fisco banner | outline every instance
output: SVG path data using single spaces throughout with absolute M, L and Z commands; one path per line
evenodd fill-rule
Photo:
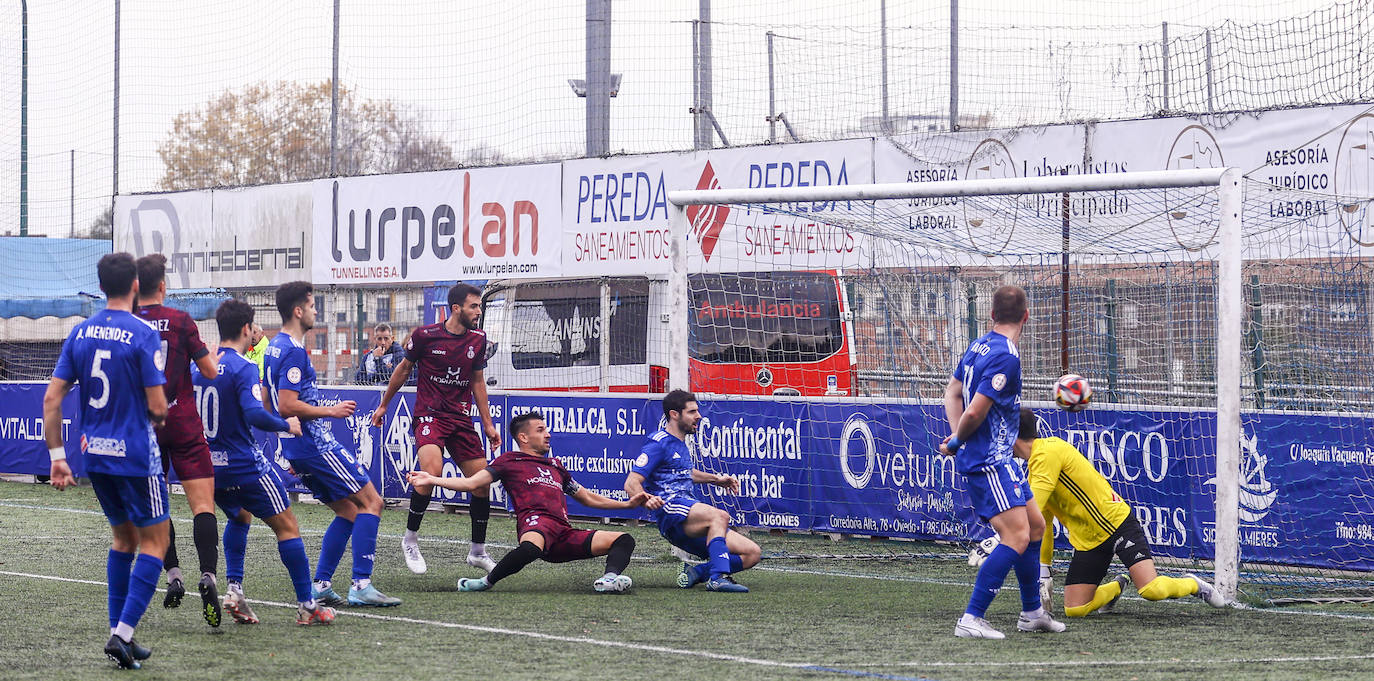
M 317 284 L 376 284 L 500 278 L 526 278 L 556 276 L 561 273 L 560 163 L 320 180 L 313 183 L 314 213 L 313 281 Z

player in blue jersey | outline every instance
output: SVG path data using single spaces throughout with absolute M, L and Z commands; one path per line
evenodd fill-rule
M 945 408 L 952 432 L 939 447 L 941 455 L 954 456 L 956 470 L 964 475 L 975 512 L 996 530 L 1001 540 L 981 564 L 969 604 L 954 629 L 958 637 L 1001 639 L 1006 637 L 983 618 L 1009 571 L 1015 570 L 1023 604 L 1017 626 L 1020 631 L 1063 632 L 1066 626 L 1052 619 L 1041 603 L 1039 588 L 1039 555 L 1045 522 L 1018 463 L 1013 460 L 1013 445 L 1019 433 L 1020 416 L 1021 364 L 1017 344 L 1028 317 L 1026 293 L 1018 286 L 1001 286 L 993 295 L 991 331 L 973 342 L 962 357 L 946 390 Z
M 646 491 L 654 497 L 644 505 L 658 525 L 661 535 L 674 546 L 688 553 L 706 559 L 699 565 L 684 563 L 678 578 L 678 587 L 689 588 L 704 581 L 710 591 L 748 593 L 747 587 L 735 582 L 731 575 L 756 565 L 761 557 L 761 547 L 743 535 L 730 529 L 731 514 L 696 499 L 696 484 L 713 484 L 732 494 L 739 494 L 739 481 L 732 476 L 711 473 L 695 469 L 685 436 L 696 432 L 702 417 L 695 396 L 685 390 L 673 390 L 663 400 L 665 426 L 648 437 L 627 478 L 624 489 L 631 499 Z
M 165 361 L 158 332 L 131 313 L 138 290 L 135 260 L 127 252 L 104 255 L 97 264 L 98 281 L 107 298 L 107 307 L 75 327 L 65 341 L 44 398 L 44 427 L 51 460 L 51 484 L 60 490 L 75 484 L 62 441 L 62 401 L 74 383 L 79 384 L 80 447 L 91 484 L 113 531 L 113 543 L 107 558 L 108 604 L 110 635 L 103 651 L 122 668 L 138 669 L 151 652 L 133 640 L 134 631 L 156 590 L 168 541 L 168 491 L 153 427 L 164 423 L 169 409 L 163 389 Z
M 344 602 L 332 588 L 332 577 L 351 537 L 353 557 L 352 584 L 346 601 L 351 605 L 394 606 L 402 601 L 385 595 L 370 583 L 383 501 L 367 472 L 334 437 L 325 418 L 348 418 L 356 409 L 356 403 L 348 399 L 332 406 L 321 406 L 322 394 L 316 383 L 316 373 L 303 344 L 305 333 L 314 326 L 316 315 L 312 284 L 300 281 L 281 285 L 276 292 L 276 303 L 283 320 L 281 332 L 270 341 L 264 363 L 271 407 L 281 417 L 297 417 L 302 423 L 303 434 L 299 437 L 281 436 L 281 449 L 296 474 L 313 495 L 337 514 L 325 533 L 316 566 L 313 598 L 333 607 Z
M 222 605 L 239 624 L 259 622 L 243 593 L 244 562 L 251 519 L 260 517 L 275 533 L 280 558 L 287 569 L 298 601 L 297 625 L 331 624 L 336 611 L 314 601 L 308 559 L 287 492 L 274 466 L 266 459 L 250 428 L 299 436 L 303 433 L 298 417 L 283 419 L 265 410 L 257 365 L 245 356 L 251 342 L 254 312 L 251 306 L 239 300 L 226 300 L 215 312 L 221 343 L 217 360 L 218 376 L 212 380 L 196 373 L 192 378 L 196 402 L 210 450 L 210 458 L 214 466 L 214 500 L 228 518 L 223 536 L 228 588 Z

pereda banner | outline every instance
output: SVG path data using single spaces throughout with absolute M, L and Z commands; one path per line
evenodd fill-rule
M 116 197 L 114 220 L 114 249 L 139 256 L 160 252 L 168 257 L 168 289 L 187 289 L 273 286 L 289 281 L 309 278 L 311 238 L 311 191 L 309 182 L 235 189 Z
M 565 161 L 563 183 L 563 264 L 565 276 L 587 276 L 663 274 L 670 269 L 671 252 L 669 191 L 677 189 L 760 188 L 844 185 L 872 183 L 873 145 L 871 138 L 831 142 L 747 147 L 696 152 Z M 807 202 L 765 209 L 745 206 L 700 206 L 687 209 L 691 225 L 688 267 L 692 272 L 729 272 L 842 266 L 857 255 L 859 237 L 825 221 L 854 209 L 868 210 L 857 203 Z
M 313 281 L 317 284 L 371 284 L 473 279 L 549 277 L 561 274 L 560 163 L 323 180 L 314 182 L 314 216 Z

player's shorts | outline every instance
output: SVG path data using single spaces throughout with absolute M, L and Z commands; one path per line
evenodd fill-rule
M 974 510 L 980 519 L 987 521 L 1001 513 L 1018 506 L 1025 506 L 1032 496 L 1023 471 L 1015 462 L 1007 462 L 966 474 L 968 492 L 973 504 Z
M 215 492 L 215 503 L 230 517 L 236 517 L 241 510 L 246 510 L 253 516 L 260 519 L 265 519 L 286 511 L 290 506 L 288 493 L 275 469 L 270 467 L 268 471 L 255 480 L 245 480 L 243 484 L 221 487 L 217 486 Z
M 532 515 L 518 519 L 519 533 L 536 532 L 544 538 L 545 546 L 543 560 L 550 563 L 560 563 L 593 558 L 592 543 L 595 531 L 574 528 L 557 518 L 546 516 Z
M 104 513 L 113 527 L 130 521 L 137 527 L 147 527 L 169 519 L 168 488 L 164 475 L 145 476 L 122 476 L 88 472 L 88 476 Z
M 317 456 L 291 459 L 290 463 L 301 483 L 320 501 L 327 504 L 343 499 L 360 491 L 372 481 L 367 472 L 343 446 L 336 446 Z
M 1147 537 L 1135 516 L 1131 512 L 1113 534 L 1096 547 L 1085 551 L 1075 550 L 1065 580 L 1065 585 L 1078 584 L 1099 585 L 1105 576 L 1114 555 L 1120 558 L 1124 566 L 1128 568 L 1135 564 L 1152 558 Z
M 442 416 L 423 416 L 415 419 L 414 427 L 417 452 L 420 447 L 428 445 L 435 445 L 448 452 L 450 458 L 456 463 L 469 460 L 487 459 L 479 435 L 470 417 L 453 418 Z
M 188 480 L 214 477 L 210 449 L 204 435 L 202 422 L 193 406 L 183 407 L 179 406 L 170 412 L 163 427 L 155 431 L 162 455 L 162 462 L 164 474 L 170 469 L 175 470 L 178 480 Z
M 679 496 L 666 503 L 659 512 L 658 525 L 660 533 L 670 544 L 691 554 L 704 559 L 709 555 L 708 541 L 705 535 L 694 537 L 688 535 L 685 526 L 691 507 L 699 502 L 692 498 Z

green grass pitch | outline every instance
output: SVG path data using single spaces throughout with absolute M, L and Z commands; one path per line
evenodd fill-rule
M 768 559 L 738 579 L 754 591 L 739 595 L 677 590 L 673 581 L 679 565 L 652 527 L 631 527 L 639 544 L 629 572 L 636 586 L 626 595 L 597 595 L 589 587 L 604 567 L 600 559 L 564 565 L 537 563 L 485 593 L 456 593 L 456 578 L 476 575 L 464 563 L 467 516 L 430 514 L 421 539 L 431 571 L 421 577 L 408 573 L 398 552 L 405 512 L 391 509 L 383 517 L 375 580 L 382 590 L 405 600 L 400 607 L 385 609 L 344 608 L 333 627 L 296 627 L 292 592 L 269 529 L 256 523 L 250 536 L 245 589 L 263 623 L 208 628 L 199 615 L 194 590 L 179 610 L 163 610 L 158 594 L 139 628 L 139 640 L 155 652 L 139 672 L 118 672 L 100 651 L 108 635 L 103 571 L 110 532 L 88 486 L 61 493 L 42 485 L 0 482 L 0 677 L 7 679 L 379 679 L 846 679 L 1197 679 L 1201 678 L 1298 679 L 1374 678 L 1374 658 L 1368 644 L 1374 613 L 1355 605 L 1278 610 L 1212 610 L 1196 599 L 1152 604 L 1128 595 L 1111 614 L 1070 621 L 1067 634 L 1015 634 L 1018 600 L 1013 582 L 1000 594 L 988 618 L 1009 635 L 1006 641 L 971 641 L 953 637 L 953 625 L 968 597 L 973 571 L 958 560 L 862 561 Z M 754 533 L 766 553 L 871 553 L 879 543 Z M 297 504 L 312 564 L 330 512 L 317 504 Z M 195 564 L 184 497 L 172 496 L 184 564 Z M 504 553 L 512 540 L 513 523 L 499 514 L 492 522 L 493 555 Z M 350 554 L 346 553 L 336 581 L 347 582 Z M 881 549 L 900 553 L 902 544 Z

